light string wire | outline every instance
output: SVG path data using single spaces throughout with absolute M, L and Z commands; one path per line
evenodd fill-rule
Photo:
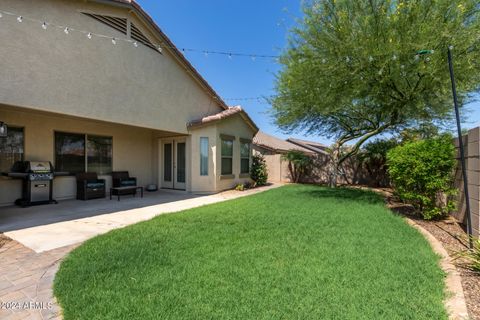
M 22 23 L 24 20 L 38 23 L 45 31 L 50 27 L 54 27 L 63 30 L 67 35 L 71 32 L 77 32 L 85 35 L 89 39 L 96 37 L 104 39 L 109 39 L 115 45 L 119 41 L 129 43 L 136 47 L 143 42 L 132 39 L 111 36 L 74 28 L 67 25 L 53 23 L 49 21 L 37 19 L 11 12 L 2 10 L 0 10 L 0 19 L 3 15 L 16 17 L 18 23 Z M 230 51 L 226 51 L 204 50 L 189 48 L 170 46 L 163 44 L 152 44 L 158 51 L 162 52 L 162 49 L 175 49 L 184 52 L 195 52 L 204 54 L 206 56 L 211 55 L 219 55 L 228 56 L 229 58 L 236 57 L 246 57 L 251 58 L 254 62 L 257 58 L 262 59 L 272 59 L 276 61 L 281 57 L 278 55 L 257 54 L 251 53 L 242 53 Z

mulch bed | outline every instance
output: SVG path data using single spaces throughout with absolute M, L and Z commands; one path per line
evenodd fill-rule
M 425 221 L 415 213 L 412 207 L 402 203 L 392 196 L 391 190 L 385 189 L 377 190 L 386 195 L 387 204 L 389 208 L 398 213 L 407 216 L 432 234 L 435 238 L 441 242 L 443 246 L 453 258 L 457 253 L 468 249 L 468 238 L 464 229 L 459 225 L 455 219 L 449 218 L 439 221 Z M 463 259 L 458 259 L 454 261 L 461 276 L 464 293 L 469 314 L 472 320 L 480 320 L 480 273 L 469 270 L 465 260 Z

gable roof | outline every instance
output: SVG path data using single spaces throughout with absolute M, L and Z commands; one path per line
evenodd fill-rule
M 139 18 L 145 21 L 148 25 L 152 27 L 159 37 L 166 45 L 165 51 L 166 50 L 170 51 L 177 60 L 186 67 L 187 71 L 190 71 L 192 75 L 205 89 L 205 90 L 211 94 L 213 98 L 219 102 L 220 107 L 226 110 L 228 109 L 228 105 L 223 100 L 210 85 L 177 48 L 174 44 L 147 13 L 142 8 L 135 0 L 90 0 L 90 1 L 109 5 L 118 6 L 131 9 Z
M 302 147 L 314 152 L 324 154 L 328 154 L 328 146 L 325 145 L 317 142 L 310 141 L 298 139 L 290 138 L 288 138 L 287 141 L 294 144 Z
M 200 127 L 212 124 L 216 122 L 220 121 L 235 115 L 240 115 L 245 122 L 250 126 L 255 133 L 259 131 L 258 127 L 256 125 L 246 112 L 245 112 L 241 106 L 233 106 L 224 111 L 195 120 L 188 123 L 187 126 L 189 129 L 192 128 Z
M 260 130 L 255 136 L 253 140 L 254 145 L 271 150 L 276 152 L 283 153 L 288 151 L 295 150 L 310 154 L 314 153 L 310 150 L 273 136 L 266 133 Z

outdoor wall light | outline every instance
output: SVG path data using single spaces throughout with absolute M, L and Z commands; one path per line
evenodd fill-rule
M 8 128 L 6 123 L 5 123 L 1 121 L 0 122 L 0 137 L 6 137 L 7 135 Z

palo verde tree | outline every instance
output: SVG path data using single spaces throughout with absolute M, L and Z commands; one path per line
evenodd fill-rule
M 332 150 L 331 185 L 335 185 L 340 166 L 343 161 L 356 154 L 367 140 L 382 133 L 396 131 L 426 123 L 437 123 L 450 120 L 452 115 L 451 87 L 446 57 L 447 47 L 453 47 L 456 76 L 460 103 L 464 104 L 480 83 L 480 54 L 479 42 L 480 28 L 478 0 L 369 0 L 364 1 L 342 0 L 308 0 L 304 5 L 304 17 L 292 31 L 289 47 L 280 58 L 281 68 L 276 79 L 276 95 L 271 99 L 273 115 L 278 126 L 287 132 L 298 131 L 323 135 L 336 140 Z

